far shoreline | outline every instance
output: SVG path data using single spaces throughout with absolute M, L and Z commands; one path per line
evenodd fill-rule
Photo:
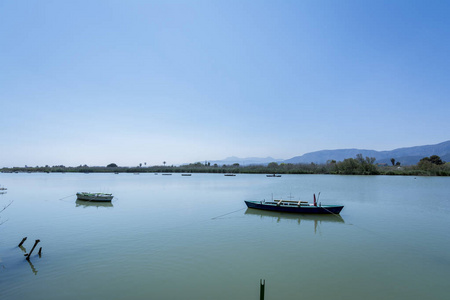
M 281 175 L 296 174 L 362 175 L 414 176 L 450 176 L 450 167 L 449 163 L 438 166 L 428 166 L 426 169 L 419 166 L 384 166 L 370 165 L 366 166 L 362 165 L 340 166 L 338 162 L 334 164 L 279 164 L 241 166 L 237 164 L 218 166 L 213 166 L 194 164 L 178 166 L 114 167 L 86 166 L 88 165 L 73 167 L 57 166 L 33 167 L 21 167 L 1 168 L 0 173 L 107 173 L 158 173 L 172 173 L 187 174 L 191 173 L 220 174 L 261 174 L 272 175 L 277 174 Z

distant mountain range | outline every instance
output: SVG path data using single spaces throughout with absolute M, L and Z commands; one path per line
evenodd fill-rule
M 245 165 L 260 164 L 265 165 L 271 162 L 284 163 L 291 163 L 295 164 L 302 163 L 310 163 L 323 164 L 330 160 L 341 161 L 347 158 L 355 158 L 357 154 L 361 154 L 365 157 L 376 157 L 376 163 L 386 163 L 391 164 L 391 158 L 393 158 L 402 165 L 412 165 L 416 164 L 424 157 L 428 157 L 432 155 L 439 155 L 443 161 L 450 162 L 450 140 L 445 142 L 433 145 L 420 146 L 400 148 L 388 151 L 380 151 L 360 149 L 350 149 L 324 150 L 307 153 L 303 155 L 294 157 L 286 160 L 280 159 L 275 159 L 271 157 L 261 158 L 252 157 L 248 158 L 229 157 L 223 160 L 211 161 L 211 165 L 217 163 L 218 165 L 238 163 L 241 165 Z
M 277 162 L 279 163 L 284 161 L 284 159 L 275 159 L 271 157 L 261 158 L 256 157 L 240 158 L 233 156 L 234 157 L 229 157 L 223 160 L 209 161 L 212 165 L 217 164 L 221 166 L 222 165 L 227 164 L 225 165 L 230 165 L 235 163 L 239 163 L 241 165 L 266 165 L 271 162 Z

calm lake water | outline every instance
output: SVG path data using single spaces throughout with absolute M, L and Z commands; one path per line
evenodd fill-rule
M 4 174 L 0 175 L 0 185 L 8 188 L 7 193 L 0 195 L 0 207 L 14 201 L 0 216 L 0 245 L 0 299 L 259 299 L 259 279 L 266 280 L 266 299 L 447 299 L 450 292 L 450 178 L 428 177 L 350 176 L 315 175 L 284 175 L 280 178 L 268 178 L 264 175 L 239 175 L 231 177 L 215 174 L 194 174 L 188 178 L 175 173 L 171 176 L 150 174 Z M 319 192 L 322 204 L 345 204 L 340 216 L 312 216 L 272 213 L 247 209 L 243 200 L 258 200 L 274 198 L 312 200 L 312 195 Z M 110 192 L 116 195 L 111 205 L 76 202 L 76 191 Z M 42 240 L 29 262 L 22 256 L 25 252 L 16 246 L 26 235 L 25 250 L 29 252 L 36 239 Z M 42 257 L 37 256 L 38 247 L 42 247 Z

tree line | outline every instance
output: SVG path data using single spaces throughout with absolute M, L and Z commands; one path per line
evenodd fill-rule
M 2 172 L 55 172 L 102 173 L 226 173 L 267 174 L 326 174 L 349 175 L 406 175 L 429 176 L 450 176 L 450 163 L 446 163 L 437 155 L 422 158 L 416 165 L 410 166 L 401 166 L 400 162 L 395 162 L 395 159 L 391 159 L 392 166 L 375 164 L 376 159 L 372 157 L 363 157 L 361 153 L 354 158 L 348 158 L 338 162 L 331 160 L 324 164 L 302 164 L 280 163 L 273 162 L 266 165 L 250 165 L 242 166 L 237 163 L 220 166 L 216 164 L 211 165 L 209 162 L 201 163 L 199 162 L 177 166 L 167 166 L 165 161 L 161 166 L 143 166 L 140 164 L 135 167 L 121 167 L 114 163 L 109 164 L 106 166 L 92 166 L 82 165 L 75 167 L 66 167 L 62 165 L 52 166 L 21 167 L 5 168 L 1 169 Z

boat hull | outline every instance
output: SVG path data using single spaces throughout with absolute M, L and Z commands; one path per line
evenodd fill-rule
M 87 201 L 102 202 L 111 202 L 114 196 L 110 194 L 104 194 L 96 193 L 98 194 L 82 193 L 77 193 L 77 200 Z
M 344 206 L 335 205 L 331 205 L 313 206 L 305 205 L 299 206 L 295 204 L 284 204 L 278 205 L 274 202 L 250 201 L 245 201 L 248 208 L 258 209 L 272 211 L 293 213 L 304 214 L 339 214 Z

